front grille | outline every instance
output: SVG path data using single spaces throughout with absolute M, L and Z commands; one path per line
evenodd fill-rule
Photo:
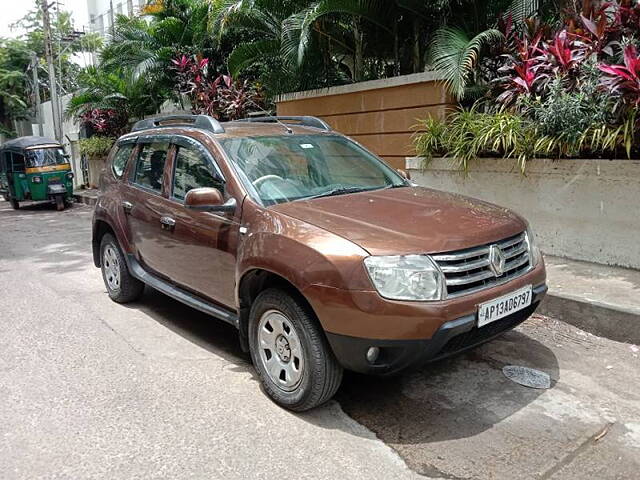
M 528 243 L 524 232 L 519 234 L 491 244 L 432 256 L 445 276 L 447 292 L 447 299 L 471 293 L 504 283 L 521 275 L 530 269 L 530 259 Z M 489 253 L 491 245 L 496 245 L 502 252 L 505 258 L 503 273 L 497 277 L 490 267 Z

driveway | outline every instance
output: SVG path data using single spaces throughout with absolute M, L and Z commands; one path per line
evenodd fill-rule
M 640 359 L 632 346 L 597 338 L 549 318 L 535 317 L 516 330 L 471 353 L 387 380 L 348 374 L 334 402 L 309 413 L 293 414 L 276 407 L 263 395 L 246 355 L 240 351 L 234 329 L 147 288 L 141 301 L 124 306 L 109 301 L 98 269 L 92 266 L 90 247 L 90 209 L 81 205 L 59 213 L 44 204 L 12 211 L 7 203 L 0 201 L 0 468 L 1 478 L 340 478 L 586 478 L 636 478 L 640 467 Z M 548 372 L 554 381 L 551 390 L 530 390 L 504 378 L 500 368 L 507 364 L 527 365 Z

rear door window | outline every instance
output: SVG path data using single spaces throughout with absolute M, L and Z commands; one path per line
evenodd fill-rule
M 117 178 L 121 178 L 126 168 L 127 162 L 131 154 L 132 150 L 135 145 L 132 143 L 118 146 L 118 149 L 114 156 L 112 164 L 113 173 Z
M 169 144 L 164 142 L 156 142 L 152 143 L 144 144 L 143 143 L 137 158 L 134 179 L 134 183 L 151 190 L 161 192 L 164 169 L 166 162 L 169 148 Z
M 216 188 L 223 192 L 224 183 L 220 176 L 216 173 L 212 163 L 202 151 L 182 146 L 177 146 L 173 188 L 173 197 L 181 201 L 183 201 L 188 191 L 195 188 L 207 187 Z

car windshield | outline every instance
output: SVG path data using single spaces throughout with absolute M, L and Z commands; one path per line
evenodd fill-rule
M 248 137 L 223 139 L 221 143 L 241 177 L 251 195 L 265 205 L 270 205 L 297 200 L 403 186 L 407 185 L 403 177 L 376 157 L 345 137 L 334 135 L 292 135 L 282 136 Z
M 31 149 L 26 151 L 26 160 L 28 168 L 51 166 L 59 165 L 68 163 L 67 157 L 65 158 L 63 148 L 44 148 L 42 149 Z

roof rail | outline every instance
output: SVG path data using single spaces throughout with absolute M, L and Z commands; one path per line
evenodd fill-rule
M 210 116 L 206 115 L 188 115 L 172 115 L 160 116 L 141 120 L 135 123 L 132 128 L 132 132 L 154 128 L 180 126 L 190 126 L 209 131 L 213 133 L 224 133 L 225 131 L 221 124 L 217 120 Z
M 332 131 L 332 128 L 324 121 L 318 117 L 310 116 L 258 116 L 254 117 L 250 117 L 238 120 L 239 122 L 262 123 L 267 123 L 281 121 L 279 122 L 321 129 L 327 131 Z

